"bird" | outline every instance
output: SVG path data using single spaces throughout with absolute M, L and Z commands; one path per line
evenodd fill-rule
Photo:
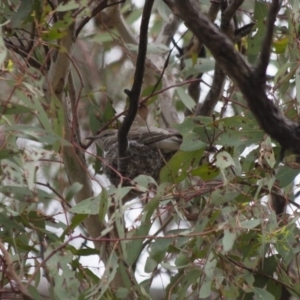
M 131 180 L 142 174 L 150 176 L 157 180 L 161 169 L 164 165 L 180 147 L 183 139 L 176 129 L 165 129 L 154 127 L 142 127 L 135 127 L 130 130 L 127 137 L 128 141 L 128 146 L 126 150 L 126 155 L 123 159 L 122 164 L 122 170 L 119 169 L 120 161 L 118 153 L 118 130 L 114 129 L 107 129 L 101 132 L 100 134 L 86 138 L 96 142 L 97 145 L 102 149 L 105 162 L 103 165 L 103 173 L 108 177 L 112 184 L 117 186 L 120 182 L 121 179 L 118 173 L 120 173 L 123 177 Z

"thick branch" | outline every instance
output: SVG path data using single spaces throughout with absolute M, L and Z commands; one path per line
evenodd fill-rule
M 285 118 L 280 111 L 268 98 L 264 89 L 264 85 L 253 69 L 235 49 L 233 44 L 228 37 L 221 32 L 209 19 L 202 14 L 196 0 L 188 0 L 184 1 L 178 0 L 163 0 L 170 7 L 174 14 L 178 15 L 185 23 L 188 28 L 205 44 L 212 54 L 223 70 L 233 81 L 240 89 L 248 103 L 250 109 L 257 119 L 261 126 L 270 136 L 278 141 L 284 149 L 289 149 L 296 153 L 300 153 L 300 131 L 297 124 Z

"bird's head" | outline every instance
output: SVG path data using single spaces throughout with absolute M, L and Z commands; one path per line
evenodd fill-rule
M 106 129 L 99 134 L 95 136 L 87 137 L 87 139 L 95 141 L 100 148 L 104 151 L 106 151 L 110 145 L 116 142 L 117 140 L 117 130 L 115 129 Z

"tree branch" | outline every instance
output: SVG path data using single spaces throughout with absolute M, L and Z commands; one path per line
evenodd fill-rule
M 231 2 L 231 3 L 225 10 L 222 14 L 222 28 L 223 26 L 226 28 L 228 27 L 231 20 L 235 14 L 237 9 L 241 6 L 244 1 L 245 0 L 235 0 Z
M 133 85 L 131 91 L 125 90 L 125 92 L 128 96 L 130 101 L 127 115 L 126 115 L 122 124 L 118 132 L 118 151 L 121 164 L 122 164 L 122 160 L 126 155 L 128 144 L 127 136 L 131 126 L 136 116 L 138 110 L 139 100 L 142 85 L 144 76 L 145 63 L 147 50 L 148 36 L 148 27 L 154 0 L 146 0 L 143 12 L 140 30 L 140 40 L 138 49 L 138 53 L 135 72 Z M 121 166 L 120 170 L 124 169 Z
M 213 113 L 214 108 L 218 101 L 219 101 L 222 94 L 225 82 L 226 75 L 218 63 L 216 63 L 215 66 L 214 75 L 212 85 L 209 92 L 206 97 L 203 103 L 198 103 L 196 111 L 196 115 L 209 116 Z M 243 2 L 245 0 L 234 0 L 227 8 L 225 5 L 221 18 L 221 29 L 228 37 L 232 39 L 233 37 L 232 27 L 230 23 L 231 20 L 235 14 L 237 10 Z M 210 18 L 212 21 L 211 17 Z
M 280 0 L 273 0 L 270 9 L 267 22 L 267 27 L 266 34 L 263 40 L 260 54 L 258 64 L 256 68 L 256 72 L 258 77 L 262 78 L 265 82 L 266 75 L 266 71 L 269 63 L 270 55 L 270 51 L 272 43 L 273 38 L 274 24 L 275 23 L 277 14 L 280 8 L 279 1 Z
M 204 103 L 198 103 L 196 111 L 196 115 L 207 116 L 211 116 L 218 101 L 221 97 L 223 90 L 226 77 L 226 75 L 220 67 L 216 62 L 215 66 L 213 80 L 211 87 L 203 102 Z
M 300 129 L 297 124 L 285 118 L 279 109 L 268 98 L 265 92 L 264 85 L 254 70 L 235 49 L 231 40 L 225 35 L 206 17 L 202 14 L 196 0 L 188 0 L 184 1 L 178 0 L 163 0 L 170 7 L 172 11 L 184 21 L 186 25 L 206 46 L 210 51 L 223 70 L 240 89 L 247 102 L 249 107 L 261 126 L 263 130 L 280 143 L 283 148 L 288 149 L 296 153 L 300 153 Z
M 21 280 L 15 271 L 13 265 L 10 254 L 7 251 L 1 239 L 0 242 L 0 250 L 2 253 L 4 257 L 5 262 L 7 267 L 6 272 L 8 276 L 9 279 L 15 282 L 18 288 L 22 294 L 23 295 L 23 299 L 30 300 L 34 299 L 30 296 L 30 295 L 28 291 L 21 281 Z

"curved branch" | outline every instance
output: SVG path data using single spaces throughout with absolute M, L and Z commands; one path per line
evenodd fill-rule
M 122 164 L 122 160 L 126 155 L 127 148 L 128 144 L 127 136 L 131 126 L 136 116 L 138 110 L 140 93 L 141 93 L 141 88 L 143 81 L 147 48 L 148 38 L 148 27 L 154 0 L 147 0 L 144 7 L 143 12 L 140 31 L 140 40 L 138 49 L 138 53 L 135 72 L 133 85 L 131 91 L 126 90 L 125 92 L 129 97 L 130 102 L 128 112 L 118 132 L 118 151 L 121 164 Z M 120 170 L 124 169 L 121 166 Z
M 245 0 L 234 0 L 225 10 L 222 15 L 222 28 L 223 26 L 226 28 L 228 27 L 231 20 L 235 14 L 237 9 L 241 6 L 244 1 Z
M 221 97 L 223 90 L 224 85 L 225 83 L 226 75 L 220 67 L 219 64 L 216 64 L 215 67 L 213 81 L 210 89 L 203 103 L 198 103 L 196 111 L 196 115 L 199 116 L 211 116 L 218 101 Z
M 242 56 L 235 49 L 231 40 L 224 34 L 206 17 L 201 12 L 198 3 L 194 0 L 188 0 L 184 1 L 178 0 L 163 0 L 170 7 L 174 14 L 178 15 L 185 23 L 188 28 L 203 42 L 210 51 L 223 70 L 240 89 L 247 102 L 249 107 L 261 126 L 263 130 L 280 143 L 283 148 L 288 149 L 296 153 L 300 153 L 300 129 L 297 124 L 285 118 L 279 109 L 275 106 L 273 102 L 269 100 L 265 92 L 264 84 L 257 75 L 254 68 L 247 63 Z
M 268 14 L 267 27 L 266 34 L 263 40 L 262 45 L 261 52 L 259 57 L 259 61 L 256 70 L 257 76 L 265 80 L 266 72 L 270 57 L 270 51 L 272 43 L 273 38 L 274 24 L 275 23 L 277 14 L 280 8 L 279 1 L 280 0 L 273 0 L 270 9 L 269 16 Z
M 215 63 L 215 67 L 213 80 L 211 88 L 205 99 L 202 103 L 198 103 L 196 111 L 196 115 L 209 116 L 212 114 L 215 106 L 220 99 L 222 94 L 225 82 L 226 75 L 218 63 Z M 235 0 L 222 12 L 221 21 L 221 28 L 224 33 L 230 38 L 234 38 L 233 36 L 232 27 L 230 23 L 236 12 L 236 11 L 240 6 L 244 0 Z M 213 21 L 211 17 L 209 18 Z

